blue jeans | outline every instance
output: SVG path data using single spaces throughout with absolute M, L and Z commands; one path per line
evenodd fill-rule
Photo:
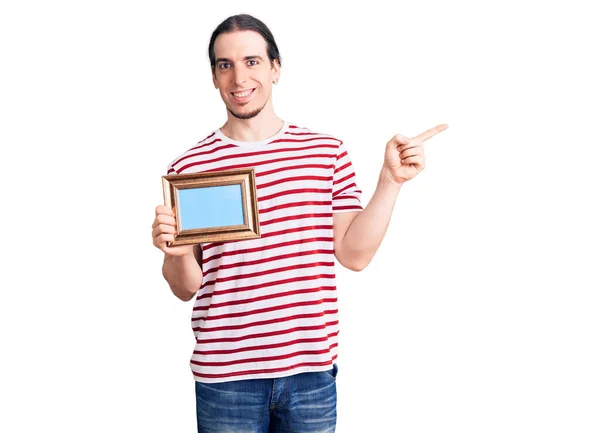
M 335 431 L 337 413 L 336 409 L 337 399 L 336 387 L 337 365 L 334 364 L 333 369 L 323 372 L 302 373 L 286 377 L 271 379 L 257 379 L 243 380 L 220 383 L 195 383 L 198 433 L 331 433 Z

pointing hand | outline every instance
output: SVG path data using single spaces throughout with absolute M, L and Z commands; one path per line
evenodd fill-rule
M 441 124 L 422 133 L 412 138 L 408 138 L 402 135 L 398 134 L 388 141 L 385 152 L 384 169 L 388 171 L 389 176 L 397 183 L 402 183 L 413 178 L 425 168 L 425 157 L 423 149 L 423 143 L 440 132 L 448 128 L 448 124 Z

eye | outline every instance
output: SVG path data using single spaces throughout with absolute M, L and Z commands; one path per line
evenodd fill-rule
M 228 69 L 231 65 L 229 63 L 223 62 L 219 64 L 219 68 L 222 69 Z
M 256 60 L 248 60 L 248 65 L 250 66 L 254 66 L 258 64 L 258 61 Z

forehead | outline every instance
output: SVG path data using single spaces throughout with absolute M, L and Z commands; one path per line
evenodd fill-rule
M 225 33 L 221 34 L 216 38 L 214 46 L 215 58 L 227 58 L 232 59 L 252 55 L 259 55 L 267 57 L 267 45 L 265 40 L 259 33 L 252 31 L 236 31 L 231 33 Z

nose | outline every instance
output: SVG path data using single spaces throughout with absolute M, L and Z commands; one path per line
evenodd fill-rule
M 240 86 L 246 82 L 247 78 L 247 71 L 246 71 L 242 68 L 236 68 L 234 71 L 234 75 L 235 85 Z

